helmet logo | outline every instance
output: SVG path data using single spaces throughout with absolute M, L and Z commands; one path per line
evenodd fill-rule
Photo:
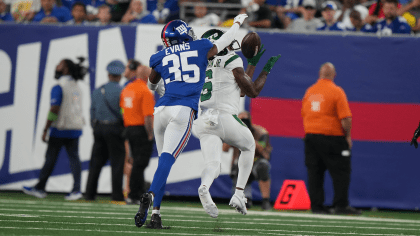
M 187 33 L 188 29 L 184 26 L 186 25 L 181 24 L 181 25 L 175 28 L 181 35 Z

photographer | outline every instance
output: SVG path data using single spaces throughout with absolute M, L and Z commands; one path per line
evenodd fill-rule
M 82 79 L 88 70 L 80 65 L 85 59 L 80 57 L 78 65 L 68 59 L 64 59 L 56 66 L 55 77 L 59 83 L 51 89 L 51 106 L 45 127 L 43 131 L 42 140 L 48 144 L 46 155 L 46 159 L 43 168 L 41 169 L 38 183 L 33 187 L 23 187 L 23 192 L 30 195 L 40 198 L 46 198 L 46 194 L 45 189 L 46 183 L 53 170 L 59 154 L 60 150 L 64 146 L 67 152 L 70 164 L 70 168 L 74 179 L 74 186 L 72 191 L 64 197 L 67 200 L 76 200 L 82 197 L 80 190 L 81 174 L 81 163 L 79 157 L 79 138 L 82 134 L 82 128 L 85 123 L 82 112 L 82 91 L 77 81 Z M 49 129 L 49 139 L 46 138 Z

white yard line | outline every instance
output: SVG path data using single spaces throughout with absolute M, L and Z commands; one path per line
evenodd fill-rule
M 381 225 L 384 223 L 380 221 L 367 222 L 361 221 L 343 221 L 331 220 L 325 221 L 325 219 L 313 219 L 315 220 L 307 219 L 302 220 L 300 219 L 287 219 L 283 218 L 279 219 L 253 218 L 252 221 L 256 221 L 273 222 L 273 223 L 280 222 L 280 223 L 285 222 L 290 222 L 313 223 L 322 221 L 323 223 L 330 224 L 349 224 L 372 225 Z M 204 219 L 209 219 L 209 216 L 201 209 L 201 214 L 206 216 L 193 215 L 195 216 L 181 215 L 163 214 L 163 217 L 187 218 Z M 420 227 L 420 224 L 400 223 L 394 223 L 388 222 L 386 226 L 405 226 Z M 34 205 L 28 205 L 24 206 L 20 206 L 18 207 L 33 208 L 39 208 L 56 209 L 58 206 Z M 223 215 L 223 220 L 231 219 L 237 221 L 247 221 L 252 220 L 245 216 L 237 218 L 238 217 L 224 217 Z M 119 213 L 119 215 L 123 215 L 132 216 L 137 212 L 137 210 L 128 212 L 126 209 L 116 209 L 119 210 L 126 211 L 126 213 Z M 66 207 L 64 208 L 69 208 L 74 210 L 79 209 L 84 210 L 88 210 L 87 207 Z M 0 204 L 0 208 L 10 206 L 9 204 Z M 102 212 L 89 211 L 89 213 L 96 214 L 101 214 Z M 82 211 L 68 211 L 66 213 L 79 213 Z M 93 209 L 97 210 L 99 207 L 90 207 Z M 108 211 L 107 214 L 114 214 Z M 21 208 L 16 208 L 16 210 L 23 209 Z M 125 217 L 121 219 L 126 219 Z
M 329 234 L 338 235 L 336 234 L 343 235 L 373 235 L 384 236 L 399 235 L 397 234 L 368 234 L 352 233 L 330 232 L 309 231 L 305 231 L 277 230 L 255 229 L 230 228 L 226 228 L 222 227 L 218 229 L 225 230 L 248 231 L 252 231 L 263 232 L 268 234 L 275 233 L 284 232 L 289 234 L 275 234 L 278 235 L 290 235 L 292 232 L 294 236 L 296 233 L 315 234 Z M 124 226 L 132 228 L 135 225 L 131 224 L 118 224 L 96 223 L 85 223 L 63 222 L 59 222 L 37 221 L 15 220 L 0 220 L 0 222 L 9 222 L 32 223 L 48 223 L 52 224 L 75 225 L 85 225 L 108 226 Z M 189 229 L 212 230 L 215 228 L 205 227 L 194 227 L 176 226 L 172 226 L 174 228 Z M 115 232 L 126 232 L 124 231 L 112 231 Z M 108 232 L 105 229 L 104 232 Z M 24 226 L 23 228 L 27 229 Z M 49 228 L 52 229 L 54 228 Z
M 320 215 L 308 213 L 276 212 L 278 211 L 270 212 L 265 212 L 248 210 L 248 215 L 255 216 L 275 216 L 303 218 L 327 219 L 340 220 L 362 221 L 385 222 L 410 223 L 420 224 L 420 220 L 393 219 L 385 218 L 378 218 L 358 216 L 348 216 L 326 215 Z M 56 202 L 44 200 L 16 200 L 0 199 L 0 203 L 13 203 L 34 205 L 41 204 L 63 206 L 94 206 L 96 207 L 102 203 L 92 203 L 62 202 Z M 162 212 L 171 211 L 198 212 L 203 212 L 203 209 L 198 207 L 197 208 L 191 207 L 167 207 L 163 206 L 161 209 Z M 123 208 L 137 209 L 138 206 L 127 205 L 123 205 L 103 204 L 108 208 L 114 208 L 125 209 Z M 219 214 L 239 214 L 234 211 L 230 209 L 219 209 Z M 118 213 L 112 213 L 115 214 L 120 214 Z
M 360 229 L 383 230 L 408 231 L 414 231 L 418 232 L 420 229 L 418 228 L 397 228 L 385 227 L 359 226 L 349 225 L 351 226 L 339 225 L 327 225 L 323 224 L 319 225 L 313 224 L 301 224 L 300 222 L 290 223 L 284 223 L 276 222 L 275 225 L 278 226 L 294 226 L 314 228 L 319 228 L 323 227 L 330 228 L 347 228 Z M 175 216 L 176 219 L 170 219 L 163 217 L 163 221 L 186 222 L 206 223 L 229 224 L 236 224 L 245 225 L 243 224 L 252 225 L 273 225 L 272 221 L 268 223 L 266 222 L 255 222 L 252 218 L 247 222 L 220 220 L 222 221 L 208 220 L 201 220 L 185 219 L 181 219 Z M 46 212 L 45 210 L 34 210 L 24 209 L 24 211 L 29 212 Z M 70 213 L 65 211 L 54 211 L 46 211 L 49 212 Z M 109 217 L 109 219 L 114 219 L 114 217 Z M 129 220 L 129 218 L 124 218 L 122 219 Z M 55 217 L 62 217 L 60 216 L 52 216 Z M 10 210 L 9 208 L 4 210 Z M 84 213 L 83 211 L 78 213 Z M 5 209 L 0 209 L 1 211 Z M 91 218 L 96 218 L 95 216 Z M 91 223 L 94 224 L 96 223 Z M 405 225 L 400 225 L 403 226 Z

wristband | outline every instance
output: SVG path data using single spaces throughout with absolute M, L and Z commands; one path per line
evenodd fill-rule
M 50 121 L 54 121 L 58 119 L 58 115 L 50 111 L 48 114 L 47 120 L 48 119 Z

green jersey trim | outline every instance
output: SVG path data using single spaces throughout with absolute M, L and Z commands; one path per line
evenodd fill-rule
M 224 67 L 225 67 L 230 63 L 236 59 L 239 58 L 239 55 L 235 55 L 233 56 L 226 61 Z
M 233 116 L 239 123 L 245 127 L 248 127 L 241 121 L 243 120 L 239 119 L 237 115 L 233 115 Z

